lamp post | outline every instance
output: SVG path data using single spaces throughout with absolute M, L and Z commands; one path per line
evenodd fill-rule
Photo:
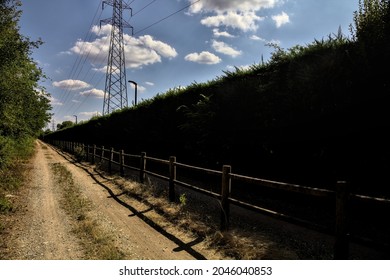
M 77 115 L 73 115 L 75 118 L 75 124 L 77 124 Z
M 128 82 L 134 84 L 135 88 L 135 99 L 134 104 L 136 107 L 137 103 L 137 83 L 134 81 L 129 80 Z

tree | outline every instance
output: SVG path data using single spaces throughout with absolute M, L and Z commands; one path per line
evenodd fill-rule
M 359 0 L 359 10 L 354 13 L 354 20 L 355 26 L 350 27 L 352 33 L 355 32 L 353 35 L 361 47 L 363 53 L 367 56 L 367 60 L 371 60 L 376 63 L 381 63 L 389 58 L 388 49 L 390 46 L 390 0 Z
M 71 127 L 75 124 L 71 121 L 65 121 L 60 124 L 57 124 L 57 130 L 65 129 L 66 128 Z
M 40 87 L 38 83 L 44 76 L 41 69 L 36 64 L 31 57 L 32 50 L 38 47 L 43 42 L 39 41 L 33 42 L 28 38 L 20 34 L 18 23 L 21 15 L 20 7 L 22 3 L 18 0 L 0 0 L 0 136 L 9 137 L 16 139 L 26 137 L 37 137 L 41 130 L 50 119 L 49 111 L 51 108 L 48 96 L 44 88 Z

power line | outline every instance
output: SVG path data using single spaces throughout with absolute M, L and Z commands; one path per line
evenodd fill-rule
M 200 2 L 200 0 L 196 0 L 198 1 L 193 2 L 178 10 L 163 18 L 142 29 L 134 33 L 134 35 L 136 35 L 154 26 L 171 17 L 174 15 L 175 15 L 190 7 L 198 2 Z
M 200 0 L 194 2 L 189 4 L 184 7 L 165 17 L 143 29 L 137 32 L 138 33 L 139 33 L 163 21 L 184 10 L 200 1 Z M 131 16 L 134 16 L 140 13 L 148 7 L 157 1 L 158 0 L 153 0 L 150 2 L 135 13 Z M 74 112 L 80 108 L 80 107 L 84 102 L 91 94 L 92 93 L 88 93 L 84 98 L 83 102 L 79 103 L 77 107 Z M 99 80 L 98 84 L 99 83 L 102 81 L 103 77 L 103 75 Z M 128 5 L 129 5 L 135 1 L 136 0 L 132 0 Z
M 85 36 L 82 48 L 84 48 L 85 43 L 90 39 L 92 35 L 91 30 L 96 18 L 100 18 L 102 11 L 101 11 L 99 16 L 97 16 L 100 9 L 100 6 L 102 2 L 102 0 L 101 0 L 97 8 L 89 28 Z M 80 69 L 79 74 L 76 75 L 78 69 L 82 60 L 83 56 L 78 56 L 75 61 L 71 69 L 69 77 L 72 79 L 77 78 L 81 71 Z M 64 92 L 60 99 L 59 98 L 59 102 L 64 103 L 68 102 L 69 97 L 70 99 L 70 93 L 71 89 L 70 85 L 63 90 Z M 64 107 L 60 107 L 59 109 L 54 111 L 54 114 L 58 114 L 63 110 L 60 110 Z M 89 56 L 90 52 L 89 52 L 87 56 L 85 58 L 82 67 L 84 66 L 87 57 Z
M 86 43 L 89 39 L 85 39 L 81 47 L 81 53 L 87 53 L 78 58 L 74 64 L 71 72 L 72 78 L 77 72 L 76 78 L 79 76 L 85 64 L 87 59 L 90 55 L 91 51 L 91 47 L 88 52 L 84 52 L 82 48 L 85 48 Z M 197 3 L 201 0 L 197 0 L 174 12 L 155 22 L 136 32 L 134 35 L 138 34 L 158 24 L 179 13 Z M 88 92 L 90 93 L 83 95 L 83 100 L 78 103 L 72 104 L 71 107 L 66 110 L 66 112 L 70 112 L 72 109 L 74 114 L 85 102 L 87 98 L 91 96 L 92 92 Z M 133 16 L 140 13 L 157 1 L 158 0 L 152 0 L 135 13 L 134 12 Z M 71 89 L 69 86 L 66 90 L 66 92 L 64 104 L 70 97 L 70 93 Z M 95 58 L 94 61 L 96 61 L 100 55 L 103 49 L 100 49 L 98 54 L 94 54 Z M 98 10 L 97 11 L 89 29 L 90 32 L 93 26 Z M 104 76 L 102 75 L 97 83 L 93 83 L 94 84 L 100 84 Z M 128 4 L 124 3 L 127 7 L 136 0 L 131 0 Z M 90 68 L 86 74 L 85 74 L 84 78 L 86 81 L 86 77 L 91 70 Z M 90 34 L 90 39 L 91 37 L 92 33 L 88 33 L 87 32 L 86 38 Z M 110 36 L 107 36 L 105 45 L 110 37 Z M 99 72 L 95 72 L 92 77 L 94 77 Z M 100 1 L 99 8 L 103 1 Z M 99 16 L 100 19 L 102 11 Z M 82 68 L 80 70 L 80 63 Z M 92 85 L 91 81 L 88 83 Z M 101 31 L 97 35 L 98 37 Z M 61 107 L 59 113 L 63 107 Z M 83 63 L 81 64 L 82 59 Z
M 102 81 L 105 76 L 103 73 L 99 73 L 101 74 L 101 76 L 98 81 L 94 83 L 92 82 L 96 75 L 96 74 L 100 72 L 99 70 L 97 69 L 96 69 L 91 78 L 89 84 L 94 85 L 98 85 Z M 73 114 L 83 105 L 87 98 L 91 96 L 92 92 L 90 92 L 87 94 L 82 96 L 84 97 L 82 101 L 81 101 L 77 104 L 77 108 L 73 110 Z M 102 49 L 101 48 L 97 54 L 96 54 L 94 59 L 91 63 L 93 66 L 98 59 L 99 58 L 102 51 Z M 107 45 L 109 43 L 110 37 L 109 35 L 108 35 L 105 40 L 103 44 L 103 45 Z M 84 79 L 85 81 L 92 68 L 89 68 L 87 72 L 84 76 Z M 69 107 L 68 111 L 72 110 L 75 105 L 70 108 Z M 99 33 L 96 35 L 99 36 L 100 34 L 100 30 Z
M 70 73 L 70 77 L 74 77 L 75 73 L 76 73 L 78 68 L 79 68 L 83 56 L 79 56 L 81 57 L 77 57 L 74 64 L 73 63 L 72 69 Z M 91 38 L 91 34 L 90 31 L 92 27 L 96 17 L 99 10 L 98 8 L 91 23 L 90 28 L 89 28 L 84 40 L 84 42 L 82 48 L 84 47 L 86 41 L 87 41 Z M 85 61 L 85 60 L 84 60 L 83 65 L 84 67 Z M 69 90 L 69 87 L 66 89 Z M 99 16 L 100 17 L 101 13 Z M 88 54 L 87 57 L 89 54 L 88 52 Z M 78 76 L 77 74 L 76 76 Z
M 156 2 L 158 0 L 154 0 L 152 1 L 142 8 L 135 13 L 134 12 L 133 17 L 140 13 L 141 12 L 152 4 Z

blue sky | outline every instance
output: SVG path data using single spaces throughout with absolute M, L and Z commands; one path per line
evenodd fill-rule
M 245 67 L 260 62 L 263 55 L 264 62 L 268 60 L 273 49 L 266 43 L 277 43 L 281 48 L 287 49 L 298 44 L 303 46 L 332 34 L 337 34 L 339 26 L 346 37 L 350 35 L 349 27 L 353 22 L 353 12 L 358 9 L 358 0 L 199 0 L 123 0 L 132 7 L 133 16 L 126 10 L 123 17 L 133 26 L 134 35 L 126 28 L 124 36 L 127 72 L 127 80 L 137 81 L 138 87 L 138 100 L 148 99 L 171 88 L 187 86 L 194 82 L 205 82 L 223 75 L 223 71 L 232 70 L 236 67 Z M 102 0 L 22 0 L 21 33 L 33 40 L 41 38 L 44 44 L 33 52 L 33 56 L 48 78 L 41 83 L 51 95 L 55 124 L 68 120 L 75 121 L 76 114 L 78 121 L 90 119 L 94 115 L 102 113 L 105 82 L 105 69 L 108 52 L 110 25 L 104 25 L 100 28 L 100 20 L 112 17 L 112 7 L 106 6 L 102 11 Z M 128 96 L 130 107 L 134 97 L 134 89 L 128 84 Z M 175 13 L 192 3 L 195 3 L 180 12 Z

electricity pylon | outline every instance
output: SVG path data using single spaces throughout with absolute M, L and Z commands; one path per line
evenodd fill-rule
M 100 24 L 104 23 L 112 25 L 110 43 L 106 75 L 103 111 L 103 115 L 109 114 L 118 109 L 124 108 L 128 106 L 126 78 L 126 74 L 125 57 L 123 35 L 123 28 L 131 28 L 133 31 L 133 27 L 123 19 L 123 10 L 127 9 L 133 12 L 129 5 L 122 0 L 109 0 L 107 1 L 103 1 L 102 6 L 103 10 L 105 4 L 113 7 L 113 14 L 112 18 L 102 20 Z

